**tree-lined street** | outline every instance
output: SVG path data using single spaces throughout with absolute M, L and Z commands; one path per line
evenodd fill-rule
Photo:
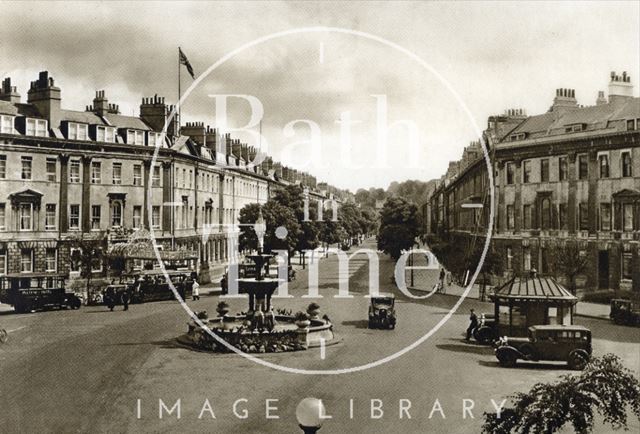
M 77 311 L 46 312 L 28 315 L 0 314 L 1 325 L 9 331 L 9 341 L 0 347 L 0 405 L 5 432 L 63 431 L 68 432 L 118 432 L 143 430 L 162 432 L 214 432 L 297 433 L 294 411 L 297 403 L 307 395 L 322 398 L 332 419 L 326 420 L 321 433 L 414 432 L 479 432 L 482 411 L 495 411 L 491 399 L 498 403 L 514 392 L 528 390 L 535 382 L 553 380 L 568 372 L 564 366 L 542 363 L 524 363 L 513 369 L 499 368 L 491 348 L 462 341 L 470 307 L 481 313 L 490 309 L 488 304 L 468 299 L 434 336 L 405 355 L 380 366 L 348 375 L 349 387 L 345 387 L 345 375 L 312 376 L 279 372 L 232 354 L 219 355 L 181 347 L 174 339 L 186 331 L 187 315 L 175 301 L 133 305 L 129 312 L 89 306 Z M 321 312 L 330 316 L 341 342 L 326 348 L 323 360 L 319 348 L 293 353 L 259 355 L 263 360 L 291 367 L 310 369 L 342 369 L 369 363 L 390 355 L 415 341 L 441 319 L 458 298 L 437 294 L 424 301 L 409 299 L 396 290 L 398 323 L 396 330 L 369 330 L 367 324 L 368 267 L 365 255 L 354 256 L 349 265 L 353 299 L 333 299 L 337 291 L 338 263 L 334 254 L 319 263 Z M 576 319 L 593 330 L 595 355 L 614 352 L 630 367 L 637 362 L 638 335 L 633 328 L 616 326 L 606 321 L 581 318 Z M 306 292 L 306 270 L 288 287 L 294 299 L 273 299 L 276 307 L 301 310 L 312 300 L 301 298 Z M 394 263 L 385 255 L 380 255 L 380 290 L 392 290 L 391 276 Z M 214 312 L 219 296 L 213 295 L 188 303 L 192 310 Z M 170 408 L 180 399 L 181 418 L 164 413 L 162 420 L 158 416 L 159 398 Z M 463 415 L 463 399 L 473 400 L 472 417 Z M 245 300 L 230 300 L 231 312 L 245 309 Z M 280 418 L 266 419 L 264 406 L 278 407 L 269 413 Z M 208 398 L 215 420 L 207 410 L 198 418 Z M 372 419 L 371 399 L 375 408 L 382 404 L 383 415 L 374 408 Z M 368 240 L 362 247 L 374 248 L 374 240 Z M 135 411 L 140 398 L 140 420 Z M 350 400 L 353 399 L 353 419 L 350 414 Z M 430 277 L 435 285 L 437 271 Z

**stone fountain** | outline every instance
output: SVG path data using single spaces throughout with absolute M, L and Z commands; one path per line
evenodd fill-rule
M 238 278 L 237 281 L 240 292 L 248 294 L 248 310 L 246 314 L 228 315 L 228 309 L 218 309 L 220 316 L 214 319 L 200 318 L 212 332 L 240 350 L 251 353 L 277 352 L 301 350 L 320 345 L 321 340 L 326 346 L 336 342 L 332 325 L 328 318 L 320 319 L 317 314 L 310 318 L 306 316 L 304 320 L 285 314 L 276 315 L 273 311 L 271 299 L 280 282 L 279 278 L 269 276 L 269 264 L 276 255 L 264 253 L 264 235 L 266 231 L 266 225 L 260 209 L 259 215 L 254 227 L 258 240 L 257 254 L 252 254 L 245 256 L 255 264 L 255 274 L 251 277 Z M 207 331 L 201 328 L 193 321 L 189 326 L 188 333 L 180 338 L 183 343 L 218 352 L 227 352 L 228 348 L 210 335 Z

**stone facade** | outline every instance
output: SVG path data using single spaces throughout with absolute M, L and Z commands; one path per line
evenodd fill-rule
M 588 289 L 640 289 L 640 99 L 630 93 L 630 78 L 612 73 L 608 101 L 600 94 L 596 105 L 587 107 L 578 106 L 572 89 L 558 89 L 553 104 L 547 113 L 527 117 L 522 110 L 509 110 L 503 115 L 490 117 L 483 138 L 489 153 L 494 186 L 492 252 L 501 258 L 507 273 L 521 273 L 534 268 L 540 273 L 550 272 L 548 250 L 558 243 L 575 242 L 588 260 L 589 266 L 577 280 L 579 286 Z M 433 234 L 447 234 L 459 237 L 460 242 L 476 239 L 477 243 L 485 242 L 491 207 L 490 186 L 486 161 L 479 156 L 452 164 L 429 201 L 430 217 L 428 231 Z
M 208 269 L 227 260 L 229 255 L 228 231 L 237 222 L 240 209 L 250 203 L 265 203 L 276 188 L 292 183 L 301 183 L 314 199 L 334 198 L 343 192 L 325 185 L 325 191 L 320 191 L 315 177 L 283 167 L 268 157 L 260 165 L 252 165 L 250 160 L 258 154 L 255 149 L 200 123 L 189 123 L 181 129 L 172 119 L 165 135 L 162 130 L 173 108 L 160 97 L 143 98 L 139 116 L 122 116 L 116 104 L 109 103 L 103 90 L 97 92 L 92 104 L 83 111 L 61 109 L 61 91 L 45 70 L 30 86 L 27 103 L 20 102 L 20 96 L 8 77 L 4 80 L 0 92 L 0 274 L 49 271 L 77 275 L 70 265 L 70 240 L 80 235 L 93 237 L 107 249 L 113 243 L 123 241 L 122 234 L 139 229 L 152 230 L 156 243 L 167 248 L 195 250 L 199 253 L 198 269 L 206 277 Z M 96 266 L 96 278 L 105 275 L 106 268 Z

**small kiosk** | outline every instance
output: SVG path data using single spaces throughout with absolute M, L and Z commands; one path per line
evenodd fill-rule
M 509 280 L 495 291 L 491 298 L 494 303 L 494 309 L 497 328 L 500 336 L 526 336 L 528 327 L 535 325 L 546 325 L 550 324 L 569 325 L 573 324 L 573 306 L 577 303 L 578 299 L 552 277 L 542 276 L 533 273 L 526 276 L 515 276 Z

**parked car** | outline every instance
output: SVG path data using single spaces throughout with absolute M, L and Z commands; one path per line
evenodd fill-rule
M 495 315 L 491 314 L 486 314 L 482 313 L 478 325 L 472 332 L 473 338 L 478 342 L 482 344 L 490 344 L 496 341 L 499 337 L 497 328 L 497 324 L 495 319 Z
M 371 297 L 369 309 L 369 315 L 368 328 L 375 328 L 394 329 L 396 324 L 396 318 L 394 305 L 395 303 L 395 298 L 393 294 L 387 293 L 382 293 L 375 297 Z
M 640 326 L 640 305 L 628 299 L 612 299 L 610 305 L 610 318 L 616 323 L 614 324 L 636 326 Z
M 515 367 L 517 360 L 536 361 L 566 361 L 571 369 L 582 370 L 590 359 L 592 353 L 591 332 L 587 327 L 573 325 L 539 325 L 528 328 L 528 337 L 524 338 L 506 337 L 501 338 L 495 352 L 500 365 L 506 367 Z

